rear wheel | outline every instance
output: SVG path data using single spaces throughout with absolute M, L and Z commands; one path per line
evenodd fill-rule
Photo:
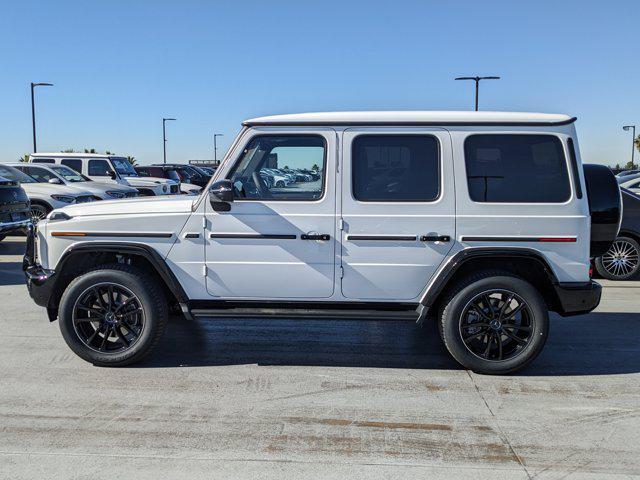
M 59 321 L 62 334 L 69 347 L 78 355 L 85 360 L 99 366 L 123 366 L 139 361 L 147 355 L 159 340 L 165 328 L 168 316 L 167 303 L 158 284 L 154 278 L 142 271 L 126 265 L 117 264 L 99 267 L 82 275 L 71 282 L 63 294 L 59 311 Z
M 530 284 L 524 280 L 506 273 L 497 272 L 480 274 L 455 287 L 445 301 L 440 315 L 439 328 L 442 339 L 452 356 L 464 367 L 479 373 L 492 374 L 506 374 L 522 368 L 535 359 L 542 349 L 546 341 L 549 323 L 546 303 L 538 291 Z
M 601 276 L 610 280 L 626 280 L 631 279 L 637 276 L 640 270 L 640 244 L 633 238 L 621 236 L 617 239 L 606 253 L 600 257 L 596 258 L 595 263 L 596 269 Z

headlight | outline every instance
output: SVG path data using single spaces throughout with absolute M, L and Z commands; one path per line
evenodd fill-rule
M 127 195 L 123 192 L 119 191 L 106 191 L 106 194 L 111 197 L 121 199 L 119 198 L 123 198 Z
M 168 188 L 166 184 L 164 185 L 163 185 L 162 189 L 165 194 L 168 190 Z
M 191 195 L 199 195 L 200 191 L 201 190 L 195 189 L 193 189 L 188 192 L 190 196 Z
M 61 211 L 53 211 L 50 215 L 49 213 L 48 219 L 50 222 L 59 221 L 63 221 L 70 220 L 72 217 Z
M 75 201 L 75 197 L 71 196 L 59 195 L 51 195 L 52 198 L 58 201 L 65 203 L 74 203 Z

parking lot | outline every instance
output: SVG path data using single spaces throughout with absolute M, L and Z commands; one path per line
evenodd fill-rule
M 172 321 L 161 344 L 145 362 L 132 368 L 108 369 L 94 367 L 75 356 L 63 342 L 56 323 L 48 323 L 45 312 L 29 299 L 20 270 L 24 239 L 15 236 L 0 243 L 0 379 L 0 478 L 171 478 L 181 474 L 194 478 L 358 478 L 573 478 L 626 478 L 640 474 L 640 282 L 606 283 L 601 307 L 589 315 L 567 318 L 554 317 L 549 342 L 537 362 L 516 376 L 494 377 L 476 375 L 459 368 L 448 355 L 431 325 L 421 329 L 410 323 L 376 321 L 264 320 Z

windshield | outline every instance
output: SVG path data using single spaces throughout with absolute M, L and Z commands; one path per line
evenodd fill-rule
M 133 166 L 126 158 L 122 157 L 110 157 L 111 162 L 118 174 L 125 176 L 131 176 L 133 177 L 138 176 Z
M 70 168 L 63 165 L 59 165 L 57 166 L 51 166 L 50 169 L 63 178 L 67 181 L 75 183 L 78 182 L 83 182 L 90 181 L 90 179 L 75 171 Z
M 4 177 L 7 179 L 20 182 L 21 183 L 37 183 L 35 179 L 24 173 L 12 167 L 4 165 L 0 165 L 0 177 Z

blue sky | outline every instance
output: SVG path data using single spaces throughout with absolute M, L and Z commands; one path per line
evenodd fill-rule
M 473 107 L 473 84 L 451 80 L 460 75 L 501 75 L 503 79 L 481 85 L 480 109 L 552 112 L 576 115 L 583 159 L 592 163 L 625 163 L 630 157 L 631 136 L 620 128 L 624 124 L 640 123 L 640 67 L 636 50 L 640 1 L 588 1 L 344 1 L 125 1 L 117 1 L 57 2 L 3 1 L 0 19 L 0 161 L 12 161 L 31 150 L 29 82 L 52 82 L 56 86 L 37 90 L 38 150 L 43 151 L 90 147 L 133 155 L 143 163 L 162 161 L 162 116 L 176 117 L 179 121 L 168 123 L 168 157 L 170 161 L 212 157 L 212 131 L 226 135 L 218 139 L 220 154 L 228 147 L 244 118 L 269 114 L 335 110 L 414 109 L 468 109 Z

